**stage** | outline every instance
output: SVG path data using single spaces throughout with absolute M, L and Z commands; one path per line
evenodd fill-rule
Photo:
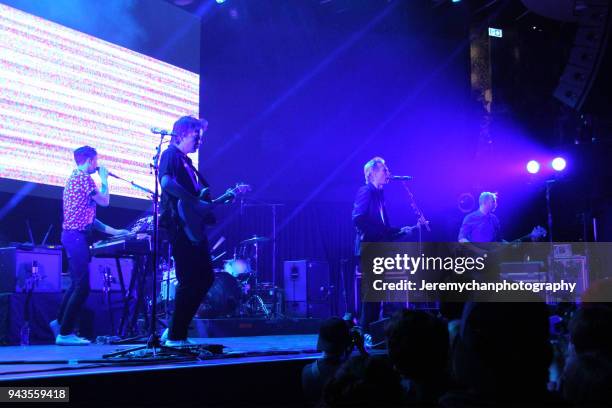
M 161 362 L 103 359 L 102 355 L 134 346 L 132 345 L 94 345 L 81 347 L 65 347 L 52 345 L 8 346 L 0 348 L 0 386 L 69 386 L 71 403 L 86 404 L 116 405 L 119 401 L 126 405 L 157 405 L 183 403 L 195 403 L 199 405 L 293 405 L 301 403 L 300 375 L 302 367 L 320 355 L 316 351 L 317 335 L 279 335 L 274 336 L 232 337 L 210 339 L 206 338 L 192 339 L 198 344 L 220 344 L 224 346 L 224 354 L 216 356 L 206 357 L 198 361 Z

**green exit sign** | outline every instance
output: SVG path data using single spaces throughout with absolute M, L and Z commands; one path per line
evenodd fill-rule
M 499 29 L 490 27 L 489 26 L 488 31 L 489 36 L 494 37 L 502 38 L 503 37 L 503 33 L 502 29 Z

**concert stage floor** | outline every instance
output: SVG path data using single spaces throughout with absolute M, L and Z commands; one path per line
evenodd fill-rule
M 121 363 L 102 359 L 101 355 L 134 346 L 130 345 L 93 345 L 81 347 L 65 347 L 52 345 L 14 346 L 0 347 L 0 386 L 70 386 L 71 402 L 83 404 L 108 405 L 151 405 L 183 403 L 196 403 L 200 405 L 230 406 L 243 405 L 301 405 L 300 376 L 301 368 L 320 354 L 316 352 L 316 334 L 290 335 L 193 339 L 199 344 L 221 344 L 226 347 L 223 355 L 210 357 L 199 361 L 154 363 L 148 362 Z

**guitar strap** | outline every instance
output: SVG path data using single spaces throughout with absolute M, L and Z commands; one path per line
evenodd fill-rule
M 208 188 L 210 185 L 199 171 L 192 166 L 192 167 L 194 170 L 195 174 L 196 174 L 200 184 L 204 187 Z
M 183 160 L 187 168 L 189 168 L 188 173 L 189 173 L 195 188 L 199 190 L 200 185 L 206 188 L 210 187 L 209 183 L 205 179 L 199 171 L 193 165 L 191 161 L 185 156 Z

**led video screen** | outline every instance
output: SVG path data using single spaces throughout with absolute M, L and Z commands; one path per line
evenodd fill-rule
M 100 165 L 104 165 L 115 174 L 151 189 L 155 183 L 149 167 L 160 137 L 149 132 L 151 127 L 169 128 L 180 115 L 199 115 L 199 75 L 148 56 L 4 5 L 0 5 L 0 178 L 57 186 L 63 186 L 74 165 L 72 151 L 79 146 L 88 145 L 97 148 Z M 146 194 L 124 182 L 110 178 L 111 194 L 137 198 L 146 198 Z

